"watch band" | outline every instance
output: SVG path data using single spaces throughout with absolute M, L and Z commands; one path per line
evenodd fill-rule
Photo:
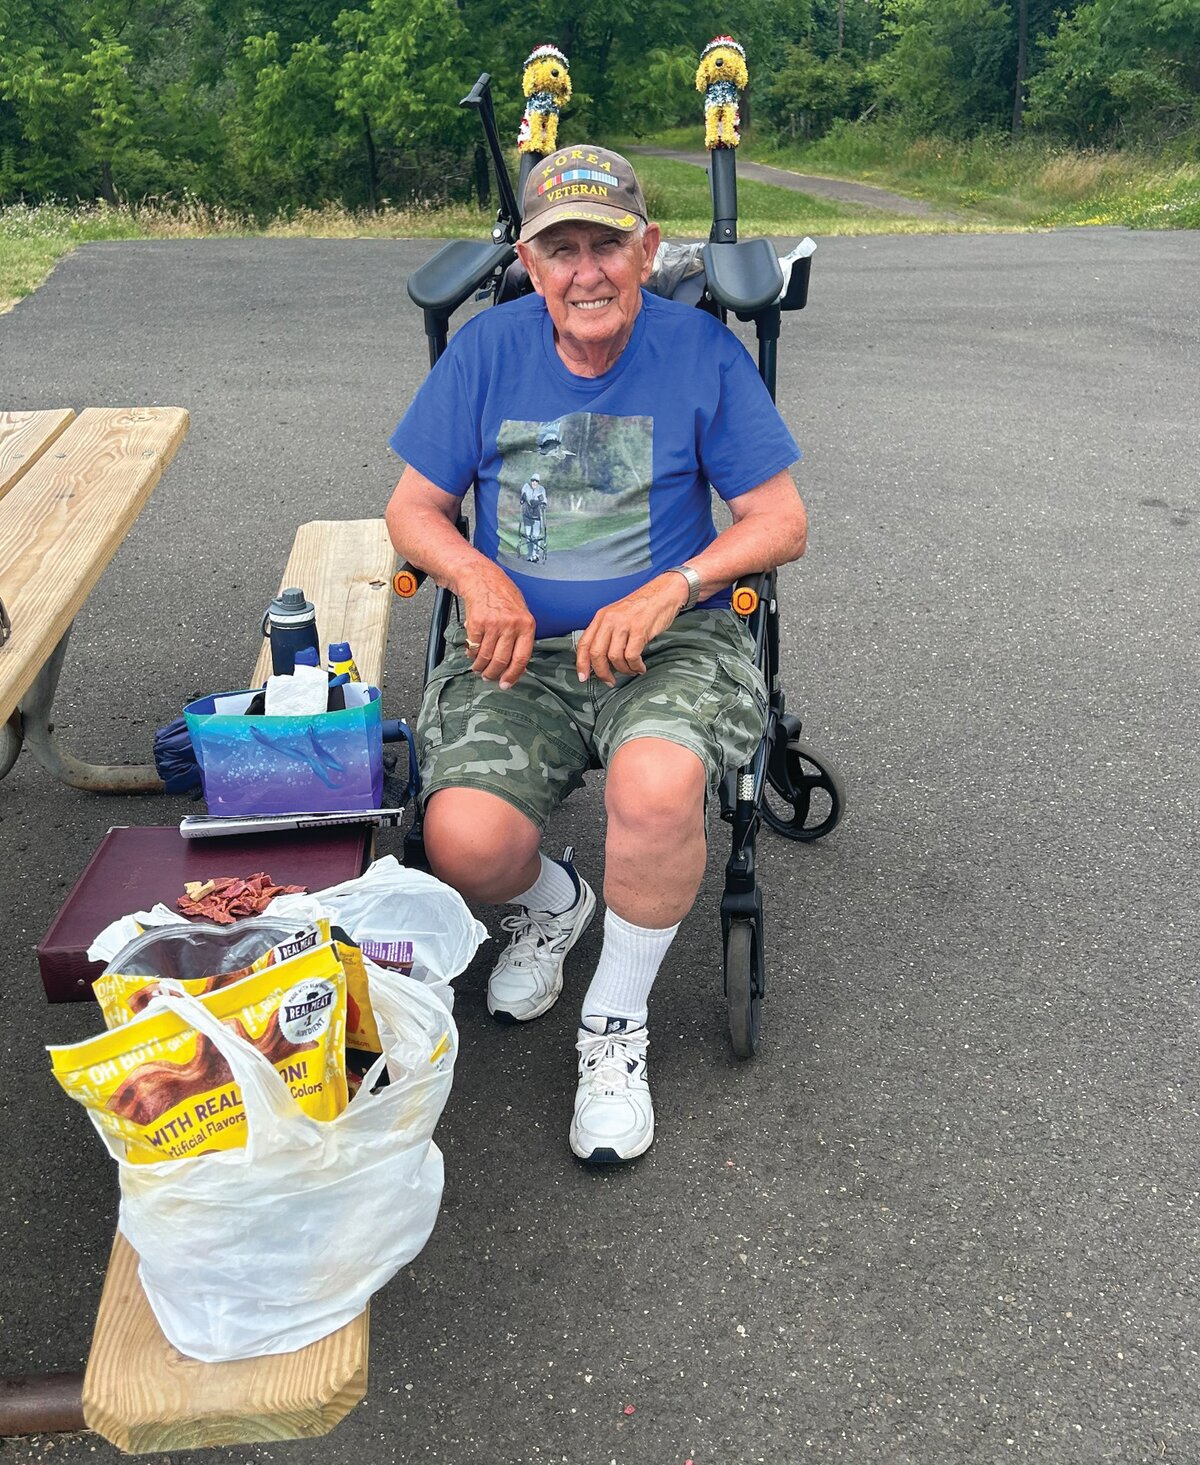
M 700 598 L 702 583 L 700 574 L 691 566 L 687 564 L 682 564 L 671 568 L 671 572 L 680 574 L 688 585 L 688 595 L 680 613 L 692 610 L 697 604 Z

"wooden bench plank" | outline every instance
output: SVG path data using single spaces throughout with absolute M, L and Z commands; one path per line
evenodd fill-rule
M 314 521 L 300 526 L 279 588 L 301 586 L 316 608 L 322 661 L 331 641 L 349 641 L 363 681 L 379 685 L 385 657 L 396 556 L 382 518 L 352 521 Z M 262 686 L 270 672 L 270 645 L 265 640 L 250 685 Z
M 139 1453 L 309 1437 L 325 1434 L 366 1395 L 369 1311 L 328 1337 L 295 1353 L 222 1364 L 203 1364 L 179 1354 L 163 1337 L 137 1277 L 137 1256 L 118 1232 L 113 1248 L 83 1387 L 84 1416 L 89 1426 L 125 1451 Z
M 65 429 L 75 416 L 72 408 L 22 412 L 0 412 L 0 500 L 11 488 Z
M 178 408 L 114 409 L 87 408 L 23 476 L 0 503 L 0 594 L 12 620 L 12 636 L 0 650 L 0 721 L 7 719 L 72 621 L 127 534 L 187 430 L 188 412 Z

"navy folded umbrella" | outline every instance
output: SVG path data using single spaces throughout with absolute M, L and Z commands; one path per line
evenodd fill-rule
M 201 788 L 201 777 L 185 718 L 181 716 L 155 732 L 154 741 L 154 760 L 159 776 L 163 779 L 166 793 L 177 794 Z

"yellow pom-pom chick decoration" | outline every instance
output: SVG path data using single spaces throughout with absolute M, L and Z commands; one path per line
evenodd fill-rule
M 536 47 L 524 63 L 522 86 L 527 102 L 518 135 L 518 151 L 545 154 L 555 151 L 557 144 L 557 127 L 560 108 L 570 100 L 572 93 L 567 57 L 555 47 L 547 44 Z
M 713 39 L 703 50 L 696 76 L 696 88 L 705 94 L 705 144 L 708 149 L 738 147 L 740 140 L 740 93 L 749 84 L 744 48 L 730 36 L 722 35 Z

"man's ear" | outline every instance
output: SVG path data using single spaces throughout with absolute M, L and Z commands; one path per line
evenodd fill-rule
M 642 243 L 645 251 L 641 274 L 641 283 L 644 284 L 649 280 L 661 241 L 661 229 L 656 223 L 648 223 L 642 237 Z
M 520 262 L 527 272 L 536 292 L 544 297 L 544 290 L 540 281 L 539 270 L 539 258 L 536 251 L 530 243 L 518 241 L 515 246 Z

